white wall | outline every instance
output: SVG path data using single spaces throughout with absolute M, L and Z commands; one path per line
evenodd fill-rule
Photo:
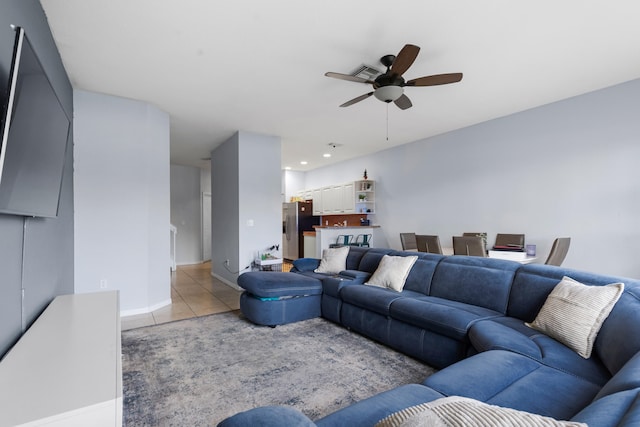
M 203 261 L 201 243 L 202 235 L 201 228 L 201 190 L 200 186 L 201 174 L 201 168 L 178 165 L 171 165 L 170 169 L 171 195 L 171 223 L 177 228 L 176 243 L 176 265 L 195 264 Z
M 169 228 L 170 212 L 169 191 L 170 185 L 169 162 L 169 115 L 143 102 L 83 91 L 74 91 L 75 131 L 74 164 L 75 241 L 75 289 L 77 293 L 101 291 L 101 281 L 106 282 L 106 289 L 120 289 L 120 308 L 127 314 L 150 311 L 170 303 L 170 263 Z
M 211 170 L 212 214 L 212 242 L 211 273 L 231 286 L 236 286 L 236 279 L 253 260 L 256 253 L 281 242 L 282 223 L 281 198 L 281 157 L 280 138 L 240 131 L 212 151 Z M 227 258 L 230 262 L 229 269 L 224 268 L 223 263 Z
M 376 180 L 376 215 L 371 216 L 374 223 L 381 225 L 385 237 L 374 242 L 374 246 L 400 248 L 399 233 L 412 231 L 424 234 L 438 234 L 444 246 L 451 246 L 451 236 L 467 231 L 486 231 L 492 246 L 496 233 L 525 233 L 527 243 L 536 244 L 542 261 L 546 258 L 554 237 L 572 237 L 571 247 L 563 266 L 608 274 L 640 278 L 636 242 L 640 240 L 640 169 L 637 165 L 640 154 L 640 79 L 627 83 L 398 147 L 307 173 L 306 187 L 310 188 L 357 179 L 355 171 L 368 170 L 370 179 Z
M 294 171 L 284 170 L 282 174 L 283 186 L 282 192 L 283 196 L 282 202 L 290 202 L 291 197 L 296 195 L 297 191 L 301 191 L 306 189 L 305 184 L 305 173 L 300 171 Z
M 281 145 L 279 137 L 264 135 L 241 131 L 239 175 L 240 179 L 239 218 L 239 258 L 241 266 L 249 265 L 254 259 L 257 252 L 265 250 L 273 245 L 281 245 L 282 239 L 282 205 L 280 195 L 281 157 Z

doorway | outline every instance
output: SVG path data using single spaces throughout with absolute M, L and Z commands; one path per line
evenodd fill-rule
M 207 261 L 211 260 L 211 192 L 203 192 L 201 198 L 201 217 L 202 223 L 201 227 L 202 233 L 202 260 Z

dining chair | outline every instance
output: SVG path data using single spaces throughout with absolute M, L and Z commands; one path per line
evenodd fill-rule
M 570 244 L 571 238 L 567 237 L 562 238 L 556 238 L 554 241 L 551 249 L 545 264 L 549 265 L 560 266 L 564 260 L 568 252 Z
M 523 249 L 525 242 L 525 234 L 510 234 L 498 233 L 496 236 L 495 246 L 499 247 L 502 246 L 509 246 L 516 245 Z
M 453 236 L 453 249 L 454 255 L 461 255 L 474 256 L 485 257 L 487 256 L 482 237 L 474 236 Z
M 440 242 L 439 236 L 435 235 L 416 235 L 416 244 L 418 251 L 428 253 L 443 254 Z
M 406 251 L 416 251 L 418 250 L 416 238 L 416 234 L 414 233 L 400 233 L 400 238 L 402 246 L 402 249 Z
M 360 234 L 358 235 L 357 235 L 354 242 L 349 245 L 355 246 L 364 247 L 370 247 L 371 240 L 372 238 L 372 234 Z
M 330 248 L 335 248 L 345 246 L 347 246 L 351 244 L 353 240 L 353 235 L 338 235 L 335 243 L 329 245 Z

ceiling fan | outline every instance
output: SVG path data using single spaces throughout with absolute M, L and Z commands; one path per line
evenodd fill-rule
M 411 101 L 404 93 L 404 87 L 441 85 L 458 82 L 462 79 L 463 73 L 441 74 L 421 77 L 406 81 L 402 76 L 414 62 L 420 49 L 417 45 L 406 44 L 397 55 L 386 55 L 380 58 L 380 62 L 387 68 L 386 72 L 372 80 L 353 75 L 331 72 L 326 72 L 325 76 L 344 80 L 373 85 L 373 91 L 357 97 L 344 103 L 339 107 L 347 107 L 368 98 L 373 95 L 378 99 L 387 103 L 393 102 L 402 110 L 412 107 Z

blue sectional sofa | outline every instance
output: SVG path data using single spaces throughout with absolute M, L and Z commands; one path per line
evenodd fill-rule
M 522 265 L 515 262 L 475 257 L 452 256 L 352 247 L 346 261 L 346 269 L 338 274 L 314 273 L 320 261 L 315 259 L 297 259 L 291 274 L 299 274 L 321 282 L 320 312 L 323 317 L 440 369 L 421 384 L 404 385 L 349 406 L 314 422 L 295 410 L 284 407 L 262 407 L 238 414 L 223 421 L 221 427 L 260 425 L 372 426 L 389 415 L 412 406 L 450 396 L 461 396 L 489 404 L 564 420 L 586 423 L 591 427 L 640 426 L 640 281 L 538 264 Z M 565 276 L 589 286 L 601 286 L 618 282 L 624 283 L 624 290 L 597 334 L 590 357 L 586 358 L 555 339 L 526 325 L 534 321 L 551 292 Z M 384 255 L 417 257 L 401 292 L 364 284 L 376 270 Z

